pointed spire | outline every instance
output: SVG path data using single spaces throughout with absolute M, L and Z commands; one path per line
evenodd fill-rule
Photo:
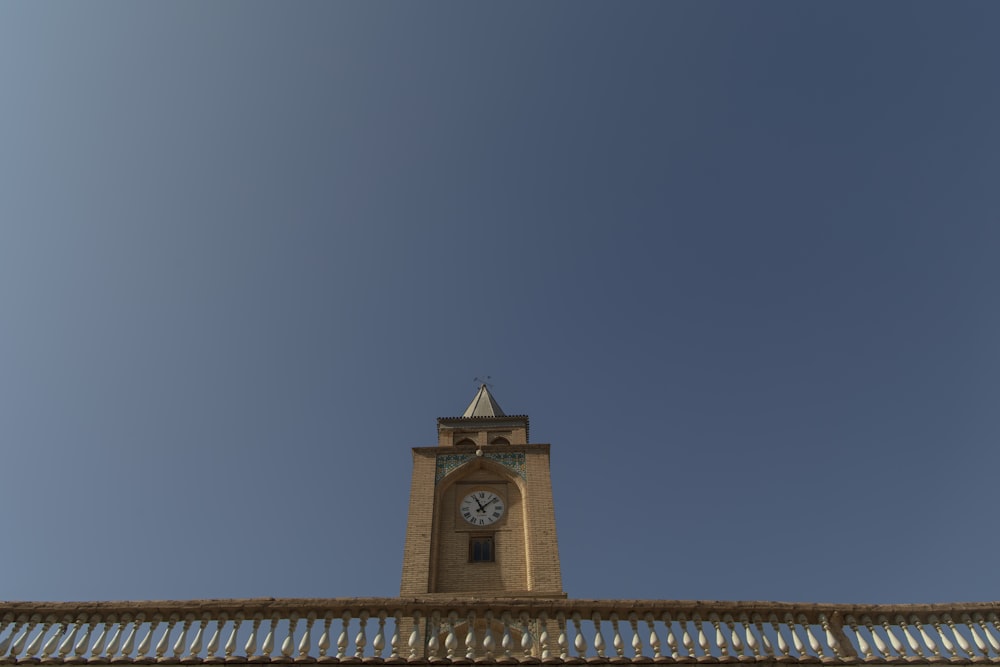
M 501 417 L 506 415 L 489 391 L 485 382 L 480 387 L 476 395 L 462 416 L 466 418 L 475 417 Z

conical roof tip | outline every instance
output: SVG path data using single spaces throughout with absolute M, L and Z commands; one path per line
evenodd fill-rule
M 476 395 L 462 416 L 466 418 L 475 417 L 499 417 L 506 416 L 490 392 L 486 384 L 482 384 L 479 389 Z

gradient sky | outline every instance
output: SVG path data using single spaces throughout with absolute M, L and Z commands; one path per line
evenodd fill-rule
M 461 414 L 485 373 L 506 412 L 530 414 L 533 442 L 550 442 L 564 587 L 571 597 L 903 602 L 1000 599 L 997 570 L 1000 455 L 1000 4 L 987 2 L 259 3 L 23 3 L 0 3 L 0 543 L 0 599 L 113 599 L 278 596 L 393 596 L 398 592 L 413 447 L 435 444 L 435 417 Z

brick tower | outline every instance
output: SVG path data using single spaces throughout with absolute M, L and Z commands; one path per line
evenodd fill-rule
M 435 595 L 462 596 L 563 597 L 549 468 L 549 444 L 528 444 L 529 425 L 527 415 L 505 415 L 484 383 L 462 416 L 438 419 L 438 446 L 413 448 L 412 482 L 400 594 L 405 597 Z

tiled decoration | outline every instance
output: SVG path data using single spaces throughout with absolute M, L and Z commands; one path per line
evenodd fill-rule
M 484 457 L 503 466 L 524 479 L 526 478 L 526 458 L 524 452 L 485 452 Z M 435 483 L 439 482 L 449 474 L 476 456 L 470 453 L 462 453 L 460 454 L 439 454 L 436 458 L 436 464 Z

